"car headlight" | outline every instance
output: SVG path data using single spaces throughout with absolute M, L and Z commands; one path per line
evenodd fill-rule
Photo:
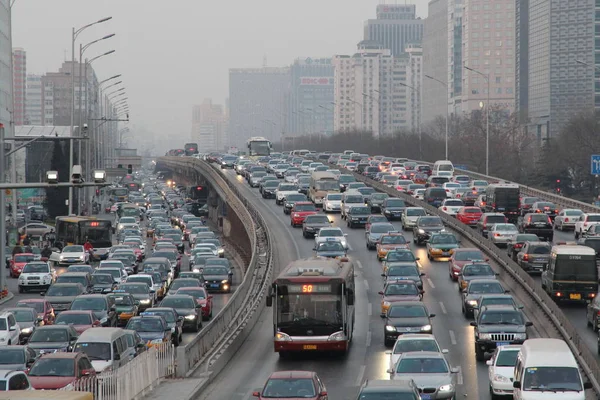
M 122 229 L 123 227 L 122 223 L 121 225 L 120 223 L 118 226 L 119 229 Z
M 31 327 L 27 327 L 29 328 L 25 328 L 21 330 L 21 333 L 28 334 L 30 334 L 33 330 L 33 328 Z
M 491 334 L 487 333 L 482 333 L 480 334 L 479 335 L 479 339 L 484 340 L 491 340 Z
M 477 305 L 477 301 L 475 300 L 468 300 L 467 303 L 471 306 L 475 306 Z
M 343 331 L 339 331 L 334 333 L 328 337 L 328 341 L 342 341 L 346 339 L 346 337 Z
M 506 383 L 510 382 L 509 378 L 508 378 L 505 376 L 499 374 L 495 374 L 493 377 L 493 381 L 495 382 L 499 382 Z
M 163 343 L 163 339 L 153 339 L 155 340 L 151 340 L 150 343 L 153 344 L 159 344 Z
M 444 385 L 440 386 L 439 391 L 442 392 L 450 392 L 454 391 L 454 385 L 452 384 L 446 384 L 448 385 Z
M 395 332 L 397 331 L 396 327 L 390 325 L 386 325 L 385 328 L 386 331 L 389 332 Z
M 150 304 L 151 300 L 149 299 L 144 299 L 139 301 L 141 302 L 139 303 L 144 304 Z
M 60 260 L 64 260 L 64 256 L 62 255 L 60 255 Z
M 224 284 L 228 283 L 228 280 L 223 280 L 220 282 Z
M 176 330 L 176 328 L 174 327 L 173 328 L 172 326 L 171 331 L 173 334 Z
M 102 324 L 106 323 L 108 320 L 108 319 L 109 318 L 105 317 L 101 319 L 100 322 Z
M 514 335 L 514 339 L 517 340 L 523 340 L 527 339 L 527 334 L 525 333 L 517 333 Z
M 83 261 L 85 258 L 85 257 L 86 256 L 82 255 L 78 258 Z
M 277 332 L 275 337 L 275 341 L 292 341 L 291 337 L 288 334 L 280 332 Z
M 422 332 L 430 332 L 432 330 L 432 326 L 429 324 L 422 326 L 421 329 Z
M 224 252 L 224 249 L 220 248 L 219 250 L 218 248 L 218 253 L 221 254 L 225 253 Z
M 388 307 L 392 304 L 391 303 L 387 301 L 383 301 L 382 305 L 384 305 L 382 306 L 386 308 Z
M 423 229 L 419 229 L 418 232 L 420 234 L 425 234 L 425 231 Z
M 193 320 L 197 318 L 198 317 L 194 314 L 192 314 L 185 316 L 185 319 L 188 320 Z

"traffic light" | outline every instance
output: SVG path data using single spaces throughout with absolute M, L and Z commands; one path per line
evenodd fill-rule
M 130 175 L 133 171 L 133 169 L 132 164 L 128 164 L 127 169 L 127 170 Z
M 556 193 L 559 194 L 560 194 L 561 190 L 560 185 L 560 179 L 557 179 L 556 182 Z
M 100 191 L 101 190 L 97 189 L 96 189 L 95 193 L 96 191 L 96 196 L 99 196 L 100 195 Z

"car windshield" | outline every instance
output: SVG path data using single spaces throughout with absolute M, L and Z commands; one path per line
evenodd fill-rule
M 75 245 L 73 246 L 67 246 L 63 248 L 62 253 L 83 253 L 84 251 L 83 246 Z
M 414 277 L 420 275 L 415 266 L 409 265 L 411 266 L 390 266 L 388 269 L 388 273 L 387 273 L 389 277 L 397 277 L 410 276 Z
M 523 317 L 520 312 L 516 311 L 498 311 L 494 310 L 492 311 L 484 311 L 481 315 L 479 322 L 480 324 L 489 325 L 496 325 L 500 324 L 509 325 L 524 325 L 524 321 Z
M 494 275 L 495 273 L 489 265 L 469 265 L 464 267 L 462 271 L 463 276 L 483 276 Z
M 426 213 L 424 209 L 407 209 L 406 212 L 406 216 L 422 216 L 426 215 Z
M 140 332 L 164 332 L 165 328 L 166 328 L 162 322 L 159 318 L 147 318 L 141 317 L 143 318 L 134 318 L 129 321 L 125 329 L 134 330 Z
M 25 352 L 21 349 L 10 349 L 10 347 L 5 347 L 0 354 L 0 365 L 19 364 L 25 364 Z
M 43 359 L 43 358 L 36 361 L 32 367 L 28 375 L 31 376 L 46 376 L 67 377 L 71 377 L 75 376 L 75 363 L 73 359 L 69 358 L 64 359 L 58 358 L 49 358 Z
M 43 342 L 52 342 L 57 343 L 64 342 L 68 342 L 68 335 L 66 329 L 47 329 L 39 328 L 34 331 L 29 340 L 30 343 Z
M 106 274 L 96 274 L 92 275 L 92 284 L 111 284 L 113 283 L 113 279 L 112 275 Z
M 296 204 L 295 209 L 295 211 L 305 212 L 308 211 L 316 211 L 316 209 L 314 205 L 312 204 Z
M 445 206 L 462 206 L 465 204 L 460 200 L 446 200 L 444 203 Z
M 386 296 L 410 295 L 418 295 L 419 293 L 418 289 L 417 289 L 416 285 L 412 284 L 413 283 L 407 284 L 394 283 L 386 286 L 384 294 Z
M 227 275 L 229 271 L 228 270 L 227 268 L 223 267 L 208 267 L 204 268 L 203 273 L 205 275 Z
M 161 257 L 166 258 L 172 261 L 175 261 L 177 256 L 174 251 L 160 251 L 162 252 L 157 252 L 153 253 L 153 257 Z
M 111 360 L 111 347 L 109 343 L 83 342 L 85 343 L 77 343 L 74 349 L 75 352 L 82 352 L 86 354 L 90 360 L 100 360 L 107 361 Z
M 183 288 L 183 289 L 177 292 L 177 294 L 189 295 L 195 298 L 204 299 L 206 299 L 206 293 L 204 290 L 200 289 L 195 289 Z
M 430 358 L 420 357 L 418 358 L 410 358 L 402 359 L 398 364 L 396 371 L 397 373 L 408 374 L 440 373 L 449 373 L 446 362 L 440 358 Z
M 321 229 L 319 233 L 319 236 L 322 237 L 343 237 L 344 235 L 343 231 L 342 231 L 338 229 Z
M 389 224 L 372 224 L 370 228 L 370 232 L 373 233 L 387 233 L 393 231 L 397 230 L 396 229 L 393 225 Z
M 24 263 L 28 262 L 33 261 L 35 257 L 32 255 L 26 255 L 19 254 L 15 255 L 15 262 L 18 263 Z
M 195 308 L 195 302 L 193 298 L 189 296 L 184 297 L 166 297 L 161 303 L 161 307 L 168 307 L 176 309 L 182 309 L 184 308 L 191 309 Z
M 405 207 L 406 205 L 404 201 L 400 199 L 389 199 L 388 201 L 387 199 L 386 205 L 388 208 L 391 207 Z
M 504 289 L 499 282 L 489 281 L 491 282 L 474 282 L 469 285 L 468 293 L 473 294 L 483 294 L 487 293 L 494 294 L 504 293 Z
M 443 225 L 442 220 L 438 217 L 420 217 L 418 221 L 418 225 L 421 226 L 439 226 Z
M 149 289 L 148 285 L 144 283 L 139 283 L 141 284 L 123 284 L 119 286 L 119 289 L 131 294 L 147 294 L 149 293 Z
M 391 318 L 418 318 L 427 317 L 428 313 L 424 306 L 420 305 L 392 305 L 388 310 L 387 316 Z
M 32 308 L 38 313 L 43 313 L 44 311 L 44 303 L 40 301 L 41 302 L 21 302 L 17 303 L 16 307 L 21 307 Z
M 584 213 L 580 210 L 567 210 L 566 212 L 565 210 L 565 215 L 568 216 L 580 216 Z
M 515 226 L 512 224 L 496 224 L 495 226 L 495 230 L 497 231 L 512 232 L 516 232 L 517 230 L 516 226 Z
M 457 240 L 454 235 L 434 235 L 430 240 L 430 244 L 445 244 L 443 245 L 452 244 L 458 244 Z
M 296 185 L 290 184 L 284 185 L 286 184 L 279 184 L 278 189 L 280 191 L 294 191 L 298 189 Z
M 481 214 L 481 210 L 477 208 L 465 207 L 463 210 L 464 213 L 471 214 Z
M 69 285 L 70 286 L 56 285 L 56 284 L 49 287 L 47 291 L 46 296 L 54 296 L 58 297 L 65 296 L 77 296 L 82 293 L 81 288 L 77 286 L 73 286 Z
M 106 311 L 107 307 L 106 300 L 102 297 L 80 297 L 75 299 L 71 305 L 70 310 L 83 310 L 102 311 Z
M 440 352 L 440 348 L 435 340 L 423 339 L 412 339 L 408 340 L 398 340 L 394 348 L 393 353 L 396 354 L 411 352 L 427 351 L 436 352 Z
M 161 310 L 151 309 L 151 311 L 146 312 L 151 315 L 155 315 L 162 316 L 168 324 L 169 323 L 174 323 L 176 320 L 176 316 L 173 312 L 166 310 Z
M 319 252 L 340 251 L 345 251 L 344 247 L 340 242 L 336 241 L 331 241 L 329 242 L 324 242 L 320 243 L 317 247 L 317 251 Z
M 520 234 L 522 235 L 517 235 L 515 241 L 519 243 L 530 241 L 534 242 L 539 240 L 538 236 L 533 234 Z
M 496 367 L 514 367 L 516 363 L 517 357 L 520 349 L 511 349 L 509 350 L 503 350 L 499 352 L 496 358 Z
M 502 215 L 503 216 L 497 215 L 493 215 L 491 216 L 487 216 L 486 220 L 486 224 L 490 224 L 503 223 L 506 221 L 506 217 Z
M 582 391 L 581 377 L 578 368 L 574 367 L 530 367 L 525 369 L 523 376 L 523 382 L 522 387 L 524 391 L 553 391 L 553 387 L 559 390 L 578 391 Z
M 350 209 L 350 213 L 356 215 L 361 215 L 370 214 L 371 212 L 371 211 L 370 207 L 353 207 Z
M 483 254 L 479 251 L 459 251 L 457 252 L 456 252 L 454 257 L 456 261 L 473 261 L 484 260 L 485 258 Z
M 269 379 L 266 384 L 261 396 L 264 398 L 275 398 L 279 399 L 292 398 L 313 398 L 316 396 L 315 387 L 311 378 L 290 378 L 288 379 Z
M 50 271 L 48 264 L 44 263 L 32 263 L 30 264 L 26 264 L 22 272 L 23 274 L 30 273 L 49 273 Z
M 391 244 L 406 244 L 407 242 L 404 236 L 400 235 L 388 235 L 382 237 L 381 242 L 382 245 Z
M 112 295 L 111 297 L 117 306 L 131 306 L 134 304 L 134 300 L 129 296 L 116 295 Z
M 327 200 L 334 201 L 341 201 L 342 197 L 342 195 L 340 194 L 331 194 L 327 196 Z
M 297 194 L 290 194 L 286 196 L 286 201 L 289 203 L 304 201 L 307 199 L 305 195 L 301 194 L 295 195 Z
M 386 259 L 387 262 L 408 261 L 416 261 L 415 257 L 411 251 L 392 251 L 387 254 Z
M 312 224 L 310 223 L 317 224 L 329 224 L 330 222 L 327 216 L 321 215 L 317 215 L 313 216 L 310 216 L 305 219 L 305 223 L 308 224 Z
M 16 321 L 19 322 L 34 322 L 37 316 L 34 310 L 23 308 L 14 308 L 9 310 L 15 317 Z
M 71 324 L 76 325 L 92 325 L 92 320 L 91 315 L 86 313 L 74 314 L 69 314 L 61 313 L 56 317 L 55 324 L 60 325 L 67 325 Z
M 386 217 L 384 216 L 378 215 L 374 215 L 376 216 L 370 216 L 368 219 L 368 223 L 372 224 L 382 222 L 386 222 L 388 221 Z
M 170 290 L 176 291 L 177 289 L 185 287 L 198 287 L 199 283 L 197 279 L 178 279 L 174 280 L 170 288 Z

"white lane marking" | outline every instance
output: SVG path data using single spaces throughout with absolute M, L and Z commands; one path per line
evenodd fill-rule
M 463 385 L 463 379 L 462 370 L 461 366 L 457 366 L 456 368 L 458 369 L 457 378 L 457 385 Z
M 359 370 L 359 373 L 357 378 L 355 382 L 355 386 L 360 386 L 364 377 L 364 374 L 366 369 L 366 365 L 362 365 Z
M 444 306 L 443 302 L 439 302 L 440 306 L 441 309 L 443 314 L 447 314 L 447 311 L 445 305 Z
M 359 269 L 363 269 L 362 263 L 358 260 L 356 260 L 356 263 L 359 268 Z
M 433 283 L 430 278 L 427 278 L 427 282 L 432 289 L 435 289 L 436 288 L 434 284 Z
M 370 289 L 368 281 L 365 279 L 364 282 L 365 287 L 367 291 Z
M 367 334 L 366 343 L 366 347 L 370 347 L 371 343 L 372 335 L 371 331 L 368 331 Z
M 370 303 L 368 303 L 368 315 L 369 317 L 372 316 L 372 304 Z
M 452 345 L 456 345 L 457 343 L 454 331 L 453 330 L 449 330 L 449 334 Z

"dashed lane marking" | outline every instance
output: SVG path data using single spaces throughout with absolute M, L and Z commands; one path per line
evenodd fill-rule
M 449 334 L 452 345 L 456 345 L 457 343 L 455 334 L 453 330 L 449 330 Z

